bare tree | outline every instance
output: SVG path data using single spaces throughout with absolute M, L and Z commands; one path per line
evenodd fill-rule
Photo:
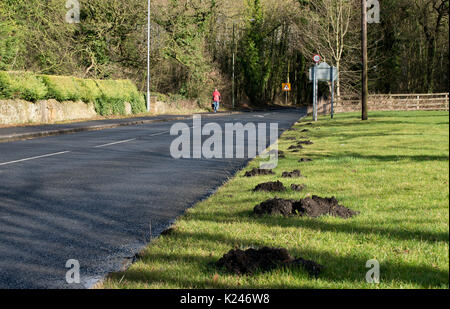
M 299 26 L 302 30 L 301 33 L 302 51 L 305 55 L 310 56 L 314 53 L 318 53 L 327 61 L 338 68 L 339 74 L 336 85 L 336 91 L 338 99 L 341 95 L 342 75 L 342 62 L 345 53 L 358 48 L 357 43 L 354 39 L 357 28 L 356 17 L 357 17 L 355 1 L 347 0 L 311 0 L 304 10 L 305 22 Z

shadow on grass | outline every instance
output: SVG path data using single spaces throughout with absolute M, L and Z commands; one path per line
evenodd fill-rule
M 168 254 L 151 253 L 151 246 L 142 257 L 141 262 L 146 264 L 145 269 L 135 268 L 129 270 L 125 273 L 117 273 L 110 275 L 109 279 L 120 280 L 125 283 L 142 284 L 161 283 L 182 288 L 298 288 L 295 282 L 290 281 L 285 284 L 275 283 L 261 283 L 262 287 L 245 281 L 241 285 L 212 280 L 215 274 L 228 277 L 228 281 L 238 276 L 226 273 L 223 269 L 219 269 L 213 264 L 219 259 L 213 256 L 207 257 L 180 253 Z M 326 284 L 340 284 L 344 283 L 353 284 L 365 284 L 365 275 L 368 270 L 365 266 L 367 260 L 372 259 L 374 256 L 354 256 L 350 255 L 342 256 L 328 252 L 316 250 L 305 250 L 300 247 L 289 252 L 296 257 L 300 256 L 307 259 L 311 259 L 326 266 L 323 272 L 319 275 L 319 279 Z M 448 272 L 440 270 L 428 265 L 413 265 L 380 260 L 381 270 L 381 282 L 401 282 L 405 284 L 413 284 L 424 288 L 435 287 L 443 287 L 448 285 Z M 216 233 L 190 233 L 178 232 L 170 237 L 180 243 L 195 246 L 209 242 L 220 242 L 227 245 L 230 249 L 235 248 L 237 243 L 241 246 L 262 246 L 267 245 L 239 237 L 233 238 Z M 172 265 L 186 264 L 186 272 L 181 268 L 176 271 L 151 267 L 153 260 L 159 264 Z M 301 268 L 290 268 L 289 273 L 295 277 L 307 275 Z M 280 271 L 273 271 L 271 275 L 279 275 Z M 227 252 L 213 252 L 220 256 Z M 260 272 L 255 274 L 255 278 L 262 274 Z M 308 289 L 314 286 L 301 286 Z M 313 281 L 318 279 L 309 278 Z M 282 276 L 287 274 L 281 272 Z
M 329 154 L 320 156 L 322 155 L 312 154 L 310 156 L 311 158 L 316 160 L 325 159 L 331 159 L 335 158 L 341 160 L 347 159 L 351 159 L 374 160 L 384 162 L 412 161 L 414 162 L 431 161 L 449 161 L 449 155 L 363 155 L 359 153 L 351 152 L 341 152 L 336 155 Z
M 232 218 L 238 218 L 239 222 L 251 223 L 256 222 L 268 226 L 288 228 L 292 227 L 313 230 L 320 232 L 330 232 L 367 235 L 368 234 L 375 234 L 383 237 L 394 238 L 400 240 L 415 240 L 433 242 L 449 242 L 449 233 L 442 232 L 410 231 L 398 228 L 387 228 L 380 226 L 365 226 L 357 225 L 350 219 L 341 223 L 334 223 L 326 222 L 320 219 L 313 220 L 299 217 L 289 218 L 278 216 L 261 216 L 263 217 L 254 216 L 251 211 L 241 211 L 243 212 L 233 213 L 231 217 L 229 213 L 217 212 L 213 214 L 204 215 L 200 214 L 196 214 L 195 219 L 197 221 L 232 223 L 238 220 Z

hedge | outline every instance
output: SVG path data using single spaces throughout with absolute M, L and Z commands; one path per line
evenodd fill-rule
M 142 113 L 146 111 L 144 96 L 140 93 L 134 83 L 129 80 L 104 80 L 82 79 L 70 76 L 37 75 L 32 73 L 26 72 L 17 73 L 0 71 L 0 98 L 9 99 L 13 99 L 18 98 L 33 102 L 38 100 L 53 99 L 60 101 L 77 101 L 90 102 L 94 103 L 97 113 L 106 116 L 110 115 L 125 114 L 125 102 L 130 102 L 133 114 Z
M 0 97 L 8 99 L 11 98 L 18 98 L 29 101 L 34 102 L 38 100 L 46 99 L 48 91 L 46 86 L 40 78 L 35 75 L 31 73 L 12 73 L 0 72 Z

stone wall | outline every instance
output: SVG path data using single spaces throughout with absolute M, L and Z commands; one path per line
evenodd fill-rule
M 0 125 L 35 123 L 51 123 L 63 121 L 82 119 L 88 119 L 97 116 L 94 106 L 92 103 L 87 104 L 83 102 L 73 102 L 69 101 L 65 102 L 59 102 L 55 100 L 46 100 L 38 101 L 34 103 L 18 99 L 16 100 L 0 100 Z

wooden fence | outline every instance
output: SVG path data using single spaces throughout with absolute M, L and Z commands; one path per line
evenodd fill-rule
M 368 105 L 369 111 L 388 111 L 393 110 L 398 111 L 427 110 L 432 111 L 436 110 L 447 111 L 449 110 L 449 93 L 436 93 L 434 94 L 377 94 L 369 95 L 368 100 Z M 360 111 L 361 109 L 361 100 L 358 96 L 352 95 L 343 95 L 334 105 L 334 109 L 335 113 L 345 112 Z M 323 115 L 330 114 L 331 110 L 330 100 L 326 100 L 320 99 L 318 105 L 318 113 Z M 308 106 L 308 114 L 312 113 L 312 106 Z

